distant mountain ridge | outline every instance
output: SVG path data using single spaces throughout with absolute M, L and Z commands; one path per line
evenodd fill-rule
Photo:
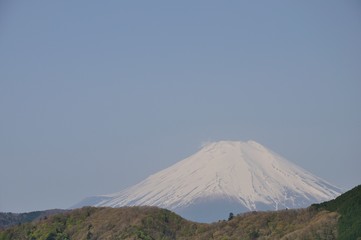
M 86 199 L 74 207 L 79 207 L 88 205 L 117 207 L 126 206 L 156 206 L 174 211 L 189 219 L 199 221 L 215 221 L 223 217 L 224 211 L 235 212 L 255 210 L 275 210 L 289 208 L 299 208 L 306 207 L 312 204 L 332 199 L 340 194 L 341 190 L 318 177 L 299 167 L 258 143 L 254 141 L 241 142 L 237 141 L 222 141 L 207 144 L 195 154 L 149 177 L 135 185 L 117 193 L 107 195 L 91 197 Z

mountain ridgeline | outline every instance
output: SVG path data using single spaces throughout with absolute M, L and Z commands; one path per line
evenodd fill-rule
M 86 207 L 55 215 L 28 223 L 19 225 L 0 231 L 0 240 L 60 240 L 84 239 L 88 240 L 103 239 L 141 239 L 145 240 L 160 239 L 196 239 L 200 240 L 205 239 L 243 239 L 247 240 L 258 239 L 281 239 L 285 240 L 304 239 L 342 239 L 361 239 L 361 223 L 360 219 L 361 203 L 361 186 L 359 186 L 331 201 L 313 205 L 304 209 L 295 209 L 264 212 L 251 212 L 240 214 L 230 214 L 228 220 L 222 220 L 211 224 L 191 222 L 168 210 L 155 207 L 123 207 L 119 208 L 99 207 Z
M 149 177 L 137 184 L 117 193 L 107 195 L 90 197 L 77 204 L 73 208 L 86 206 L 109 207 L 136 206 L 155 206 L 171 210 L 190 220 L 204 222 L 210 222 L 215 221 L 223 217 L 224 211 L 233 212 L 241 212 L 267 210 L 277 210 L 289 208 L 299 208 L 306 207 L 314 203 L 330 200 L 340 195 L 341 190 L 322 179 L 299 167 L 258 143 L 254 141 L 241 142 L 237 141 L 220 141 L 207 144 L 196 153 L 189 157 Z

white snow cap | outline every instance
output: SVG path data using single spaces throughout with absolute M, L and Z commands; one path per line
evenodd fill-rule
M 255 141 L 242 142 L 238 141 L 219 141 L 205 144 L 197 153 L 147 178 L 141 182 L 120 192 L 104 196 L 106 199 L 94 205 L 117 207 L 129 205 L 144 205 L 157 206 L 174 210 L 187 207 L 201 199 L 226 199 L 236 202 L 250 210 L 256 210 L 258 204 L 271 206 L 275 209 L 289 207 L 287 208 L 301 207 L 305 204 L 333 199 L 341 193 L 339 189 L 290 162 Z

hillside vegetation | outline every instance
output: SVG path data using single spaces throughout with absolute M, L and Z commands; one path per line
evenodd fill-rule
M 325 210 L 337 212 L 342 215 L 341 216 L 338 222 L 338 226 L 339 238 L 337 239 L 344 240 L 354 239 L 361 238 L 361 185 L 360 185 L 345 193 L 333 200 L 319 204 L 317 204 L 311 206 L 319 210 Z
M 285 240 L 302 239 L 358 239 L 361 235 L 360 231 L 361 227 L 360 216 L 361 203 L 360 186 L 331 201 L 314 205 L 306 209 L 276 211 L 272 212 L 251 212 L 235 216 L 226 221 L 221 221 L 211 224 L 197 223 L 185 220 L 171 211 L 154 207 L 97 208 L 93 207 L 87 207 L 51 216 L 47 218 L 23 224 L 0 231 L 0 240 L 59 240 L 82 239 L 86 240 L 99 239 L 142 239 L 146 240 L 155 239 L 218 239 L 222 240 L 241 239 L 247 240 L 258 239 L 281 239 Z
M 34 240 L 71 239 L 283 239 L 336 239 L 336 230 L 338 214 L 333 212 L 311 210 L 309 209 L 272 212 L 254 212 L 235 217 L 231 220 L 210 224 L 206 224 L 190 222 L 167 210 L 151 207 L 100 208 L 88 207 L 57 215 L 35 222 L 20 225 L 0 232 L 0 239 L 30 239 Z
M 41 211 L 37 211 L 25 213 L 9 213 L 11 212 L 4 213 L 0 213 L 0 229 L 3 229 L 11 226 L 18 225 L 23 223 L 30 222 L 34 220 L 38 220 L 43 218 L 47 218 L 49 216 L 60 213 L 64 212 L 67 210 L 53 209 L 51 210 Z

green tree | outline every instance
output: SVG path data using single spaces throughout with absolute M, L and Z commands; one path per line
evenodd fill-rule
M 234 217 L 234 215 L 231 211 L 229 214 L 228 221 L 232 220 Z

